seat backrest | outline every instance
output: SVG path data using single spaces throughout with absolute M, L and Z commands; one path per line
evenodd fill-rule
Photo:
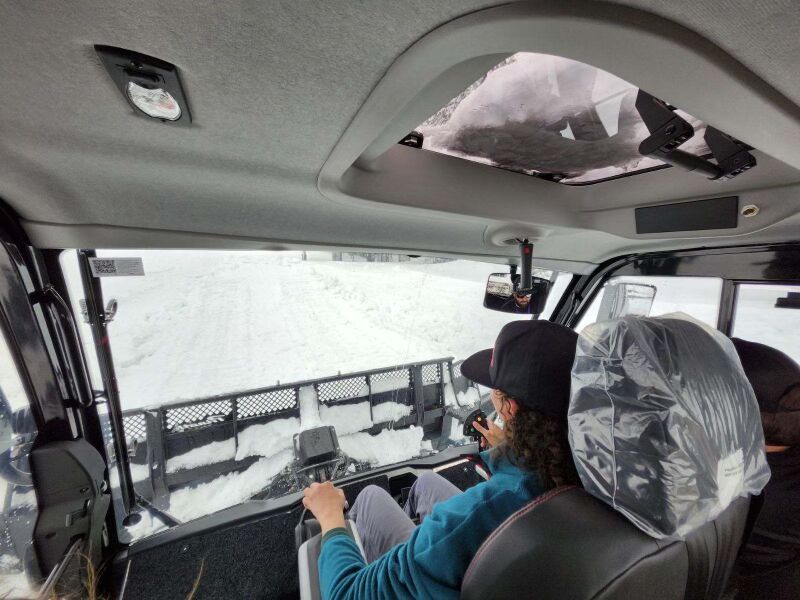
M 674 316 L 648 319 L 628 318 L 587 326 L 580 335 L 573 367 L 569 425 L 571 451 L 584 489 L 562 487 L 547 493 L 513 515 L 487 539 L 473 559 L 462 583 L 463 598 L 535 597 L 541 599 L 607 600 L 632 598 L 717 600 L 723 595 L 743 539 L 752 494 L 760 492 L 769 477 L 757 404 L 730 340 L 690 318 Z
M 578 487 L 561 487 L 541 496 L 506 520 L 483 544 L 473 559 L 463 581 L 461 596 L 468 600 L 499 598 L 534 597 L 538 599 L 605 600 L 644 598 L 659 600 L 698 599 L 721 599 L 743 537 L 749 502 L 748 498 L 738 498 L 712 522 L 707 523 L 682 540 L 656 539 L 645 534 L 622 515 Z

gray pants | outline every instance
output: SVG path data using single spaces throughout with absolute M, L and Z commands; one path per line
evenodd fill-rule
M 383 488 L 371 485 L 364 488 L 357 497 L 348 514 L 349 518 L 354 521 L 366 555 L 367 562 L 371 563 L 393 547 L 407 540 L 416 526 L 411 517 L 418 516 L 421 522 L 429 515 L 436 503 L 446 500 L 462 492 L 458 488 L 435 472 L 424 472 L 412 485 L 409 496 L 404 508 L 400 507 L 394 498 Z

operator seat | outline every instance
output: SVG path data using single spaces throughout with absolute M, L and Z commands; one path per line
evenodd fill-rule
M 532 597 L 538 600 L 625 600 L 643 598 L 651 600 L 715 600 L 721 598 L 732 570 L 744 534 L 750 498 L 738 498 L 718 517 L 692 533 L 684 540 L 661 540 L 648 536 L 619 513 L 578 487 L 561 487 L 541 496 L 506 520 L 484 543 L 474 558 L 464 578 L 461 597 L 468 600 Z

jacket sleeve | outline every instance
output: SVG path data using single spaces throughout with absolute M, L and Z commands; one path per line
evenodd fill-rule
M 414 559 L 414 536 L 406 542 L 398 545 L 370 564 L 366 564 L 355 541 L 348 535 L 343 532 L 325 539 L 318 563 L 322 600 L 361 600 L 379 598 L 412 598 L 429 596 L 430 586 L 437 579 L 435 573 L 431 572 Z
M 347 535 L 344 529 L 328 537 L 323 544 L 318 563 L 322 596 L 323 600 L 361 600 L 377 598 L 457 598 L 462 578 L 475 552 L 488 534 L 500 523 L 498 513 L 509 514 L 518 507 L 508 503 L 513 500 L 511 493 L 503 492 L 494 495 L 492 505 L 496 510 L 486 508 L 486 499 L 478 497 L 479 485 L 438 505 L 422 524 L 415 529 L 407 541 L 394 547 L 367 566 L 354 540 Z
M 332 535 L 326 535 L 323 539 L 322 548 L 318 562 L 321 592 L 321 597 L 325 599 L 338 598 L 356 598 L 353 588 L 353 580 L 367 566 L 356 542 L 343 530 Z
M 341 534 L 328 538 L 323 545 L 318 564 L 320 579 L 321 596 L 323 600 L 361 600 L 386 597 L 390 594 L 394 598 L 404 598 L 413 597 L 403 574 L 414 566 L 407 563 L 407 542 L 397 546 L 369 565 L 366 564 L 355 541 L 347 535 Z

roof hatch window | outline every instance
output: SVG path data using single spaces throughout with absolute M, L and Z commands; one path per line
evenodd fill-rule
M 663 161 L 639 154 L 639 145 L 649 133 L 636 108 L 637 87 L 603 70 L 566 58 L 534 53 L 517 53 L 505 59 L 415 129 L 424 136 L 421 148 L 567 184 L 586 184 L 665 167 Z M 694 126 L 695 135 L 682 145 L 682 149 L 700 157 L 710 152 L 703 138 L 705 124 L 681 111 L 675 111 Z

